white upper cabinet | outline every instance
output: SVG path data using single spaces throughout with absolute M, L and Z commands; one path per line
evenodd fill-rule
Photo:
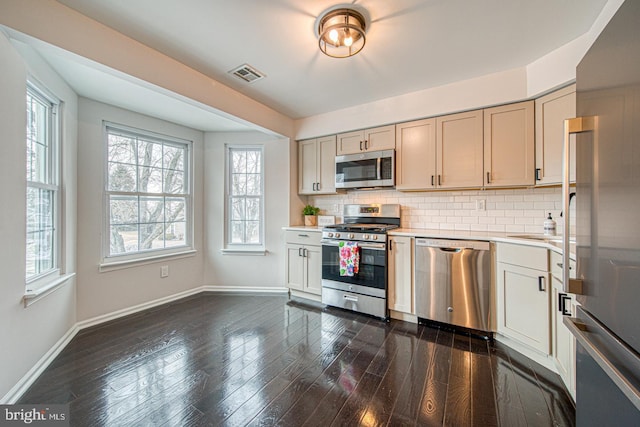
M 574 84 L 551 93 L 540 98 L 535 101 L 536 128 L 536 142 L 535 146 L 536 152 L 536 185 L 550 185 L 561 184 L 562 175 L 564 133 L 564 120 L 576 117 L 576 88 Z M 570 138 L 570 181 L 575 183 L 575 135 Z
M 336 193 L 335 184 L 335 167 L 336 145 L 336 135 L 307 140 L 299 141 L 298 150 L 298 172 L 299 194 L 332 194 Z
M 436 188 L 435 178 L 436 172 L 436 121 L 434 118 L 405 123 L 396 125 L 396 190 L 420 190 Z
M 483 110 L 476 110 L 467 112 L 438 117 L 436 121 L 436 135 L 437 171 L 435 182 L 438 188 L 468 188 L 481 187 L 483 183 Z
M 369 151 L 378 151 L 382 150 L 395 149 L 395 125 L 389 125 L 380 127 L 344 133 L 337 135 L 337 155 L 354 154 Z
M 535 182 L 535 139 L 534 100 L 500 106 L 484 110 L 484 187 L 532 186 Z

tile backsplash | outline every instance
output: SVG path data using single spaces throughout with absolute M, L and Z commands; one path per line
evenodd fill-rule
M 322 215 L 335 215 L 340 221 L 344 204 L 380 203 L 385 204 L 397 203 L 401 205 L 401 227 L 408 228 L 505 232 L 518 233 L 543 233 L 543 222 L 549 212 L 557 223 L 557 234 L 561 233 L 565 221 L 560 216 L 562 208 L 561 187 L 546 188 L 423 192 L 401 192 L 393 190 L 354 190 L 335 195 L 309 196 L 309 203 L 319 207 Z M 570 211 L 572 232 L 575 224 L 575 202 L 572 201 Z

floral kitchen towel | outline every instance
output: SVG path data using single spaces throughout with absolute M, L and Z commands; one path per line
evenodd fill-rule
M 348 242 L 340 241 L 339 244 L 340 266 L 340 276 L 353 276 L 358 273 L 359 267 L 359 250 L 358 243 L 349 241 Z

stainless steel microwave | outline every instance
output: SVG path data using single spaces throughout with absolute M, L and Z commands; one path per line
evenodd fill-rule
M 335 184 L 336 188 L 356 188 L 379 187 L 391 187 L 395 185 L 395 150 L 384 150 L 382 151 L 374 151 L 340 156 L 336 156 L 335 165 L 336 174 L 335 177 Z

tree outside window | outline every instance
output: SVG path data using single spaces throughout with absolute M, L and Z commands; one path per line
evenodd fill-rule
M 107 256 L 119 256 L 151 251 L 160 251 L 190 245 L 191 238 L 189 232 L 190 190 L 188 183 L 189 144 L 129 130 L 107 126 L 108 163 L 107 167 L 108 228 L 109 242 Z
M 263 209 L 264 205 L 263 188 L 263 151 L 261 147 L 245 147 L 227 146 L 228 172 L 227 176 L 228 198 L 228 224 L 227 241 L 228 245 L 263 245 Z

